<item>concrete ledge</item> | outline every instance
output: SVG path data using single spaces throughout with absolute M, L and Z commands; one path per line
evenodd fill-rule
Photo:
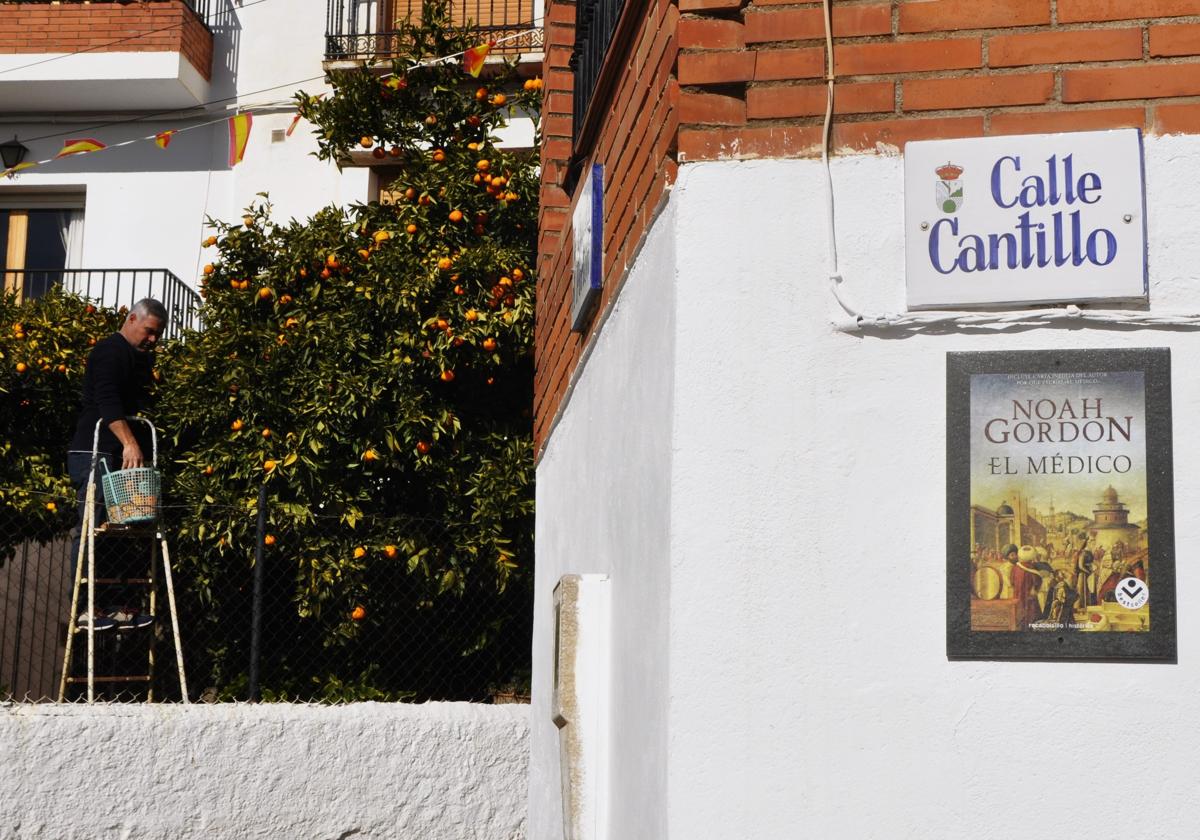
M 529 706 L 444 703 L 417 705 L 364 703 L 337 707 L 296 705 L 0 705 L 0 791 L 0 821 L 5 838 L 137 838 L 143 840 L 294 837 L 309 840 L 412 838 L 515 840 L 525 836 Z

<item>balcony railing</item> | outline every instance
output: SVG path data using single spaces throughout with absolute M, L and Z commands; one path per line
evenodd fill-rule
M 181 2 L 193 12 L 199 20 L 207 26 L 211 24 L 212 7 L 215 0 L 181 0 Z M 90 0 L 3 0 L 3 2 L 14 3 L 20 5 L 32 5 L 36 4 L 47 5 L 62 5 L 65 1 L 66 5 L 90 3 Z M 168 2 L 168 0 L 142 0 L 146 2 Z
M 200 329 L 202 325 L 200 313 L 201 297 L 170 271 L 165 269 L 77 269 L 39 270 L 24 269 L 3 271 L 4 287 L 26 298 L 39 297 L 57 286 L 105 306 L 129 306 L 146 297 L 155 298 L 163 303 L 168 313 L 168 321 L 164 329 L 164 337 L 171 337 L 186 329 Z
M 600 73 L 624 5 L 624 0 L 577 0 L 575 42 L 569 64 L 574 73 L 573 108 L 573 136 L 577 138 L 599 80 Z
M 406 19 L 415 24 L 420 22 L 422 0 L 327 0 L 326 61 L 384 59 L 398 54 L 401 44 L 400 26 Z M 452 24 L 479 30 L 481 41 L 507 39 L 494 48 L 493 53 L 505 55 L 542 50 L 542 29 L 534 24 L 534 0 L 452 0 L 449 4 Z

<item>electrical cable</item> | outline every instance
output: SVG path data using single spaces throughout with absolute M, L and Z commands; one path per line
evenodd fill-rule
M 89 127 L 26 138 L 22 141 L 28 143 L 42 140 L 81 134 L 104 128 L 151 120 L 161 117 L 201 110 L 209 106 L 228 102 L 255 95 L 326 79 L 327 73 L 317 76 L 281 84 L 245 93 L 240 93 L 207 101 L 194 106 L 173 109 L 141 115 L 122 120 L 116 120 L 97 124 Z M 426 66 L 432 66 L 464 54 L 460 52 L 447 56 L 441 56 L 414 63 L 407 69 L 414 69 Z M 537 31 L 537 26 L 495 41 L 497 43 L 526 35 Z M 377 66 L 382 61 L 373 61 L 363 63 L 369 67 Z M 395 74 L 386 74 L 383 78 Z
M 843 290 L 844 279 L 840 272 L 836 242 L 836 218 L 832 175 L 829 153 L 834 97 L 834 64 L 830 0 L 823 0 L 828 93 L 823 128 L 822 163 L 825 170 L 827 193 L 826 197 L 830 258 L 828 278 L 832 295 L 847 317 L 833 322 L 835 328 L 843 332 L 858 332 L 865 328 L 880 330 L 896 329 L 914 332 L 933 326 L 964 327 L 1002 330 L 1015 326 L 1035 326 L 1056 323 L 1087 323 L 1151 327 L 1175 327 L 1200 328 L 1200 314 L 1173 314 L 1104 309 L 1087 310 L 1075 304 L 1051 308 L 996 311 L 944 311 L 867 314 L 850 301 Z
M 25 69 L 47 63 L 71 57 L 77 55 L 104 49 L 112 46 L 185 26 L 188 22 L 187 20 L 157 29 L 138 33 L 127 37 L 39 60 L 15 67 L 0 69 L 0 75 Z M 251 0 L 239 6 L 241 10 L 268 1 L 266 0 Z

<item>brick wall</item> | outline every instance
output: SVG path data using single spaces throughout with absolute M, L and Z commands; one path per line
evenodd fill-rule
M 684 101 L 673 73 L 679 46 L 677 36 L 680 8 L 668 0 L 630 0 L 625 4 L 640 16 L 631 42 L 624 53 L 610 55 L 617 73 L 613 95 L 603 101 L 595 100 L 592 107 L 603 109 L 604 118 L 587 160 L 605 164 L 605 201 L 604 288 L 597 312 L 602 310 L 615 292 L 676 170 L 675 141 Z M 535 378 L 535 436 L 539 449 L 586 344 L 586 334 L 570 333 L 572 246 L 569 220 L 572 201 L 562 188 L 571 151 L 573 77 L 567 64 L 574 41 L 575 3 L 552 0 L 546 4 L 544 77 L 545 85 L 538 271 L 537 362 Z
M 181 0 L 164 0 L 157 2 L 111 3 L 44 3 L 0 4 L 0 53 L 23 53 L 28 54 L 67 53 L 85 50 L 92 52 L 139 52 L 168 51 L 181 52 L 206 79 L 210 79 L 213 47 L 211 34 Z
M 1200 0 L 833 0 L 835 115 L 831 143 L 835 153 L 900 149 L 909 140 L 1137 126 L 1149 133 L 1200 133 Z M 606 197 L 606 294 L 612 294 L 661 189 L 673 181 L 676 164 L 703 160 L 819 156 L 827 83 L 822 4 L 811 0 L 675 0 L 669 8 L 653 3 L 638 37 L 671 33 L 665 54 L 675 57 L 670 77 L 652 82 L 670 108 L 666 120 L 627 63 L 618 95 L 592 107 L 607 107 L 605 137 L 629 137 L 625 153 L 648 172 L 617 171 Z M 542 445 L 585 340 L 567 331 L 570 294 L 569 198 L 561 191 L 562 167 L 570 153 L 570 77 L 562 75 L 569 52 L 573 3 L 548 0 L 547 53 L 548 110 L 541 235 L 536 395 L 538 447 Z M 611 150 L 600 144 L 595 159 L 612 165 Z

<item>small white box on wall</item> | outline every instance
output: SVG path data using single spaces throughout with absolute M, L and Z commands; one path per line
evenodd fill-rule
M 559 731 L 563 829 L 564 840 L 608 840 L 608 764 L 611 625 L 609 579 L 606 575 L 563 575 L 554 589 L 554 646 L 552 718 Z

